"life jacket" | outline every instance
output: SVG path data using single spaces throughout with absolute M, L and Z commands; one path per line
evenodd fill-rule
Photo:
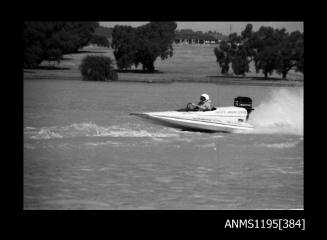
M 200 106 L 204 107 L 204 110 L 211 110 L 211 100 L 210 99 L 205 101 L 201 101 L 197 104 Z

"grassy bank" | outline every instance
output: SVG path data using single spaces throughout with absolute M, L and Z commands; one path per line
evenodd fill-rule
M 133 69 L 130 71 L 122 71 L 118 73 L 119 77 L 119 81 L 134 82 L 159 83 L 186 82 L 214 83 L 223 84 L 230 84 L 287 86 L 303 86 L 303 74 L 292 71 L 287 75 L 288 80 L 282 80 L 280 75 L 274 73 L 269 80 L 263 80 L 263 75 L 255 73 L 254 65 L 250 65 L 250 71 L 246 77 L 226 76 L 221 76 L 213 51 L 214 46 L 209 45 L 199 46 L 193 46 L 187 45 L 185 46 L 174 46 L 174 56 L 163 61 L 159 60 L 155 61 L 155 66 L 158 72 L 150 74 L 141 72 L 139 69 Z M 108 56 L 114 59 L 113 50 L 106 48 L 95 48 L 87 47 L 78 53 L 65 55 L 63 60 L 59 64 L 51 65 L 47 62 L 43 62 L 38 69 L 32 69 L 24 70 L 24 79 L 45 79 L 68 80 L 83 80 L 78 68 L 83 57 L 87 55 L 103 55 Z

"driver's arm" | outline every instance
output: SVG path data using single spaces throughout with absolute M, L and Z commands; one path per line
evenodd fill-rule
M 211 110 L 211 106 L 209 102 L 207 102 L 202 105 L 197 105 L 197 107 L 200 108 L 198 109 L 203 111 L 210 110 Z
M 206 107 L 203 105 L 196 105 L 195 103 L 195 107 L 196 106 L 198 110 L 203 110 L 201 111 L 206 110 Z

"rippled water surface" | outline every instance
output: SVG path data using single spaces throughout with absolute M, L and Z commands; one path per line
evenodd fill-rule
M 290 88 L 234 86 L 192 83 L 155 84 L 137 83 L 109 83 L 73 81 L 25 80 L 24 88 L 24 209 L 303 209 L 303 127 L 291 111 L 294 105 L 287 109 L 287 104 L 301 100 L 302 88 Z M 259 129 L 265 129 L 250 134 L 189 132 L 150 123 L 128 114 L 132 112 L 172 110 L 182 108 L 189 102 L 196 102 L 202 92 L 208 92 L 216 106 L 232 105 L 234 96 L 250 96 L 258 110 L 253 120 Z M 278 99 L 285 98 L 285 102 L 275 106 L 276 101 L 271 101 L 277 93 Z M 268 112 L 262 109 L 270 108 Z

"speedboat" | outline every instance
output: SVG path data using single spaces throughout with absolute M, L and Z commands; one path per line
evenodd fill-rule
M 253 111 L 251 98 L 245 97 L 238 97 L 234 99 L 234 106 L 221 107 L 213 108 L 207 111 L 195 111 L 192 103 L 189 103 L 185 109 L 183 109 L 172 111 L 153 112 L 133 113 L 130 114 L 141 117 L 162 125 L 180 128 L 186 130 L 196 130 L 212 132 L 233 132 L 239 130 L 251 131 L 255 128 L 247 122 L 251 111 Z

